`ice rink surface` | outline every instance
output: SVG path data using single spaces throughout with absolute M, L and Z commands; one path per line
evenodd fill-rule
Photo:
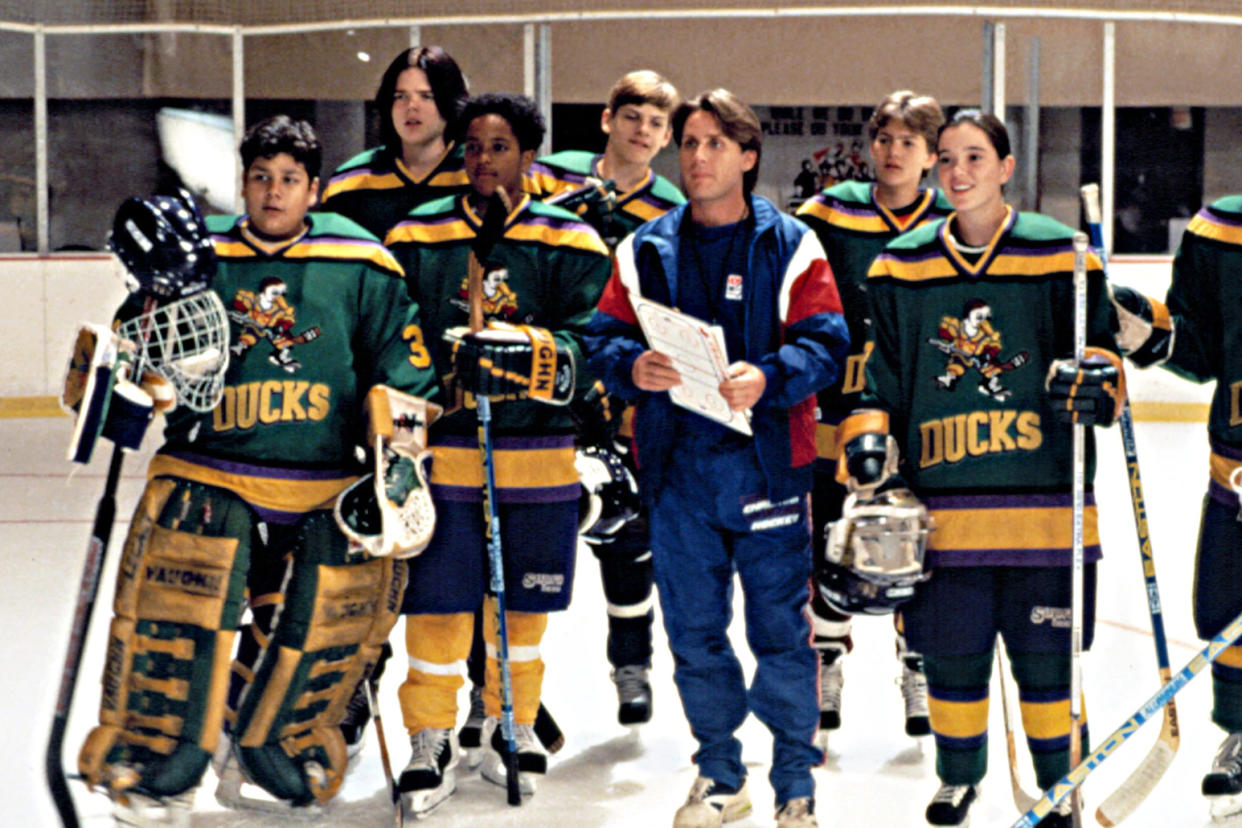
M 671 678 L 671 659 L 657 622 L 654 721 L 634 731 L 615 724 L 615 695 L 604 654 L 605 613 L 596 560 L 585 549 L 580 556 L 572 608 L 552 618 L 542 651 L 548 664 L 543 697 L 566 733 L 566 747 L 554 756 L 537 794 L 518 809 L 506 806 L 504 791 L 473 775 L 463 780 L 455 797 L 424 823 L 431 826 L 556 826 L 562 828 L 669 825 L 696 775 L 690 760 L 694 748 Z M 96 500 L 102 489 L 110 445 L 99 448 L 91 465 L 66 481 L 68 466 L 62 459 L 71 422 L 55 419 L 0 419 L 0 518 L 5 577 L 0 580 L 0 610 L 5 616 L 0 694 L 5 706 L 0 801 L 5 826 L 55 826 L 57 819 L 44 781 L 43 758 Z M 827 763 L 815 772 L 820 826 L 922 826 L 924 808 L 937 788 L 932 742 L 905 737 L 890 618 L 864 618 L 855 623 L 856 648 L 845 663 L 843 726 L 832 738 Z M 1096 645 L 1083 659 L 1086 704 L 1093 742 L 1098 742 L 1131 715 L 1159 685 L 1119 434 L 1115 428 L 1097 433 L 1101 453 L 1097 485 L 1105 558 L 1100 567 Z M 1179 670 L 1199 647 L 1191 623 L 1190 602 L 1195 537 L 1207 472 L 1207 438 L 1202 424 L 1138 423 L 1137 435 L 1172 667 Z M 1210 682 L 1206 670 L 1177 697 L 1182 743 L 1172 767 L 1126 826 L 1212 826 L 1198 786 L 1223 735 L 1209 720 Z M 65 767 L 74 769 L 77 751 L 96 714 L 104 640 L 119 549 L 142 482 L 145 454 L 127 459 L 118 499 L 118 516 L 66 738 Z M 324 817 L 308 823 L 346 827 L 392 824 L 373 732 L 358 766 Z M 1010 794 L 1000 710 L 994 678 L 989 769 L 980 801 L 972 810 L 972 826 L 1007 826 L 1018 817 Z M 1158 735 L 1158 717 L 1117 750 L 1086 783 L 1086 825 L 1094 825 L 1093 809 L 1138 764 Z M 738 828 L 773 825 L 773 803 L 766 777 L 771 744 L 765 728 L 751 717 L 741 731 L 755 810 Z M 286 826 L 291 819 L 221 810 L 213 799 L 215 780 L 209 771 L 195 803 L 194 826 Z M 395 696 L 401 673 L 393 661 L 380 692 L 392 760 L 399 770 L 410 756 Z M 108 800 L 71 781 L 83 825 L 108 826 Z M 735 646 L 748 670 L 752 667 L 738 621 L 733 628 Z M 1028 791 L 1035 786 L 1028 756 L 1019 744 L 1021 771 Z M 403 650 L 401 624 L 392 633 L 399 654 Z

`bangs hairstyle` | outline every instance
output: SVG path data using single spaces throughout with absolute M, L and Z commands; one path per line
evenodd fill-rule
M 701 94 L 682 103 L 674 114 L 672 124 L 674 141 L 680 148 L 686 120 L 693 114 L 700 111 L 712 114 L 719 124 L 724 135 L 739 144 L 742 150 L 753 150 L 756 156 L 754 166 L 743 174 L 743 189 L 746 196 L 752 192 L 758 178 L 762 148 L 762 130 L 758 118 L 748 106 L 728 90 L 719 88 Z
M 245 134 L 240 146 L 240 153 L 243 164 L 243 171 L 247 171 L 257 158 L 269 158 L 284 152 L 304 166 L 309 177 L 312 181 L 319 176 L 322 160 L 322 146 L 313 128 L 307 121 L 295 120 L 284 114 L 278 114 L 252 125 Z
M 525 95 L 505 93 L 485 93 L 468 99 L 459 117 L 459 138 L 463 138 L 471 122 L 484 115 L 495 114 L 505 119 L 514 133 L 521 151 L 536 150 L 541 146 L 546 130 L 545 122 L 534 101 Z
M 965 124 L 970 124 L 980 129 L 986 136 L 1002 161 L 1012 154 L 1010 139 L 1008 132 L 1003 122 L 992 113 L 984 113 L 977 109 L 960 109 L 940 128 L 938 136 L 948 129 Z
M 407 69 L 416 68 L 423 71 L 431 88 L 435 104 L 440 116 L 446 123 L 446 136 L 455 134 L 458 114 L 468 95 L 465 78 L 453 58 L 439 46 L 425 46 L 404 50 L 392 61 L 383 74 L 375 98 L 376 109 L 380 117 L 380 132 L 381 144 L 392 152 L 400 153 L 401 141 L 392 120 L 392 108 L 399 76 Z
M 890 94 L 877 106 L 869 120 L 867 127 L 870 140 L 874 141 L 879 131 L 893 121 L 897 121 L 924 139 L 929 152 L 935 152 L 940 129 L 945 122 L 944 115 L 936 99 L 930 96 L 919 95 L 907 89 Z
M 614 116 L 620 107 L 627 105 L 640 106 L 650 104 L 667 113 L 676 109 L 681 103 L 680 95 L 674 86 L 663 76 L 651 70 L 637 70 L 628 73 L 618 80 L 609 92 L 608 108 Z

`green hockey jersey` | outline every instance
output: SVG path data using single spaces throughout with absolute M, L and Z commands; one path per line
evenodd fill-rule
M 915 229 L 893 240 L 873 263 L 867 282 L 873 351 L 868 361 L 863 406 L 888 411 L 891 432 L 901 446 L 903 475 L 931 512 L 937 526 L 928 544 L 930 565 L 1068 565 L 1072 547 L 1072 427 L 1055 421 L 1044 383 L 1051 362 L 1073 354 L 1074 308 L 1072 230 L 1046 216 L 1009 210 L 1004 222 L 982 253 L 965 253 L 948 229 L 954 217 Z M 1110 327 L 1113 317 L 1099 258 L 1089 253 L 1087 345 L 1117 351 Z M 1088 428 L 1086 444 L 1087 508 L 1084 517 L 1085 560 L 1100 558 L 1096 509 L 1090 485 L 1094 469 L 1094 444 Z
M 463 168 L 463 151 L 460 145 L 449 143 L 442 157 L 427 175 L 416 181 L 399 156 L 382 147 L 365 151 L 342 164 L 333 175 L 322 194 L 323 210 L 338 213 L 352 219 L 382 240 L 391 227 L 418 205 L 446 196 L 469 191 L 469 183 Z
M 222 400 L 213 411 L 201 415 L 181 406 L 168 414 L 164 445 L 150 465 L 150 475 L 172 475 L 230 489 L 249 502 L 268 520 L 292 519 L 311 508 L 327 505 L 354 479 L 358 468 L 353 449 L 365 443 L 362 401 L 373 384 L 384 384 L 423 398 L 439 398 L 438 384 L 419 324 L 418 307 L 409 300 L 400 266 L 378 240 L 350 220 L 333 214 L 309 214 L 307 231 L 295 239 L 271 244 L 252 233 L 246 217 L 214 216 L 207 218 L 219 264 L 211 287 L 220 297 L 230 316 L 230 358 Z

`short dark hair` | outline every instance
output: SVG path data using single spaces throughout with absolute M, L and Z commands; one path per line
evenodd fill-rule
M 399 77 L 406 69 L 415 68 L 423 71 L 431 88 L 436 107 L 441 117 L 446 123 L 446 134 L 452 136 L 455 132 L 458 114 L 468 94 L 466 81 L 458 65 L 446 51 L 438 46 L 423 46 L 404 50 L 389 65 L 382 76 L 376 95 L 375 104 L 380 117 L 380 139 L 383 146 L 396 153 L 400 153 L 401 141 L 392 120 L 392 106 Z
M 293 119 L 283 114 L 278 114 L 252 125 L 245 134 L 240 146 L 240 153 L 244 170 L 248 170 L 257 158 L 269 158 L 281 153 L 286 153 L 305 167 L 309 178 L 313 180 L 319 176 L 322 160 L 322 147 L 313 127 L 306 121 Z
M 936 141 L 948 129 L 965 124 L 970 124 L 980 129 L 987 137 L 1001 160 L 1012 155 L 1010 139 L 1008 132 L 1003 122 L 996 115 L 989 113 L 985 113 L 978 109 L 970 108 L 957 111 L 939 130 Z
M 869 120 L 867 126 L 870 140 L 874 141 L 880 129 L 884 128 L 891 121 L 896 120 L 915 133 L 923 137 L 929 151 L 935 151 L 940 129 L 945 121 L 942 110 L 935 98 L 925 95 L 920 95 L 908 90 L 901 90 L 890 94 L 877 106 Z
M 754 166 L 743 175 L 743 189 L 746 196 L 752 192 L 758 178 L 762 148 L 762 131 L 758 118 L 750 108 L 730 91 L 719 88 L 701 94 L 682 103 L 673 116 L 672 123 L 674 141 L 680 148 L 685 123 L 692 114 L 700 111 L 712 114 L 718 122 L 724 135 L 738 143 L 743 151 L 753 150 L 756 156 Z
M 462 110 L 459 121 L 459 135 L 463 137 L 471 122 L 484 115 L 495 114 L 505 119 L 516 136 L 521 151 L 536 150 L 541 146 L 546 130 L 544 119 L 535 102 L 525 95 L 509 93 L 485 93 L 468 99 Z

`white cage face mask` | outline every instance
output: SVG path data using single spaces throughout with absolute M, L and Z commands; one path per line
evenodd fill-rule
M 931 526 L 926 507 L 905 490 L 893 490 L 879 494 L 875 502 L 858 504 L 853 494 L 848 497 L 843 512 L 849 519 L 846 526 L 834 526 L 835 532 L 829 538 L 827 560 L 852 570 L 865 580 L 878 584 L 899 583 L 918 578 L 922 574 L 924 553 Z
M 206 290 L 185 298 L 160 305 L 122 323 L 117 334 L 138 345 L 140 365 L 159 374 L 175 387 L 178 402 L 197 412 L 208 412 L 215 408 L 222 396 L 224 377 L 229 361 L 228 339 L 229 325 L 224 306 L 216 293 Z

